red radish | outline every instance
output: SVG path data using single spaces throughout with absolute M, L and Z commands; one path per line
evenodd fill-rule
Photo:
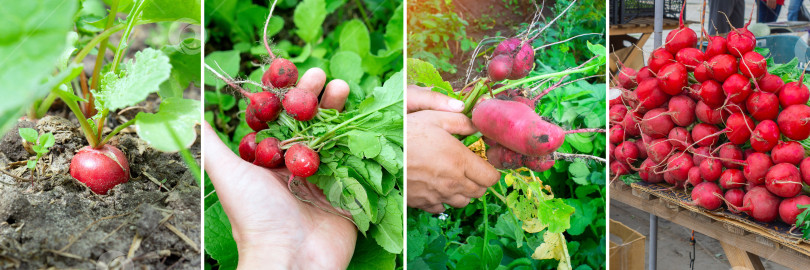
M 743 201 L 743 200 L 745 193 L 742 189 L 729 189 L 731 190 L 727 190 L 724 196 L 727 207 L 734 212 L 738 212 L 733 210 L 735 208 L 742 207 Z
M 612 161 L 615 159 L 614 155 L 614 151 L 616 146 L 614 144 L 610 143 L 608 148 L 609 156 L 609 160 Z
M 671 185 L 673 185 L 673 188 L 684 188 L 685 186 L 686 181 L 680 181 L 674 177 L 671 171 L 667 171 L 662 174 L 665 182 Z
M 276 120 L 282 108 L 281 103 L 278 97 L 274 93 L 270 92 L 257 92 L 259 93 L 254 93 L 249 96 L 248 95 L 250 102 L 247 107 L 247 111 L 252 110 L 255 117 L 260 121 L 264 123 L 274 121 Z
M 778 196 L 786 198 L 793 197 L 799 194 L 802 189 L 802 182 L 799 170 L 794 165 L 787 163 L 779 163 L 770 168 L 766 176 L 766 187 L 768 191 Z
M 494 99 L 487 99 L 477 103 L 472 112 L 472 122 L 484 136 L 491 138 L 507 148 L 527 156 L 543 156 L 551 153 L 561 146 L 565 138 L 565 131 L 558 126 L 547 122 L 537 115 L 534 110 L 518 102 Z
M 249 162 L 253 162 L 255 159 L 255 153 L 257 148 L 256 137 L 256 132 L 252 132 L 244 136 L 241 140 L 238 149 L 239 154 L 242 159 Z
M 738 64 L 737 60 L 734 56 L 727 54 L 721 54 L 713 57 L 707 62 L 710 67 L 710 71 L 714 79 L 720 82 L 724 82 L 727 78 L 733 74 L 737 74 L 738 70 Z
M 662 162 L 667 159 L 670 155 L 673 149 L 672 144 L 665 139 L 655 139 L 650 142 L 648 147 L 647 152 L 649 159 L 658 164 Z
M 721 176 L 723 172 L 723 168 L 721 163 L 719 160 L 711 158 L 705 158 L 699 165 L 700 173 L 705 180 L 713 182 L 718 180 Z
M 252 110 L 248 109 L 247 111 L 246 109 L 245 120 L 249 127 L 250 126 L 252 130 L 257 131 L 257 132 L 268 128 L 269 127 L 267 123 L 268 122 L 263 122 L 256 117 L 255 114 L 255 110 Z
M 688 48 L 694 48 L 697 43 L 697 37 L 695 31 L 685 26 L 683 22 L 683 12 L 685 8 L 685 1 L 681 9 L 681 10 L 679 27 L 668 34 L 665 41 L 665 47 L 670 53 L 675 54 L 683 49 Z
M 638 107 L 640 101 L 639 102 L 636 92 L 638 91 L 624 90 L 623 90 L 621 95 L 619 99 L 622 102 L 618 105 L 628 106 L 632 108 Z M 640 111 L 643 109 L 639 108 L 636 110 L 640 112 L 646 112 L 646 110 L 644 111 Z
M 636 113 L 632 111 L 628 111 L 623 120 L 622 125 L 625 131 L 626 137 L 634 137 L 640 135 L 640 130 L 639 123 L 643 115 Z
M 523 44 L 520 48 L 513 56 L 513 66 L 512 71 L 507 78 L 511 80 L 516 80 L 521 79 L 527 76 L 534 67 L 534 50 L 529 42 L 523 42 Z
M 610 107 L 609 113 L 610 117 L 610 122 L 613 123 L 619 123 L 623 121 L 624 117 L 628 111 L 626 106 L 622 105 L 615 105 Z
M 778 212 L 778 207 L 780 202 L 779 198 L 771 193 L 764 187 L 754 187 L 746 193 L 743 199 L 743 206 L 735 208 L 739 211 L 743 211 L 756 220 L 762 222 L 769 223 L 776 219 Z
M 728 117 L 726 124 L 727 134 L 729 141 L 735 144 L 744 144 L 750 140 L 751 132 L 755 127 L 753 121 L 743 113 L 734 113 Z
M 631 141 L 625 141 L 617 146 L 617 147 L 614 151 L 614 155 L 618 161 L 628 164 L 631 164 L 638 160 L 639 151 L 636 144 Z
M 520 154 L 505 147 L 495 144 L 490 147 L 486 152 L 488 162 L 498 169 L 516 169 L 524 167 L 523 155 Z
M 776 120 L 782 134 L 791 139 L 799 141 L 807 139 L 810 134 L 810 107 L 803 104 L 797 104 L 786 107 L 780 114 Z
M 518 38 L 510 38 L 506 39 L 500 43 L 498 45 L 494 50 L 492 55 L 497 56 L 502 54 L 506 54 L 510 55 L 515 53 L 521 45 L 522 41 Z
M 702 147 L 693 148 L 692 152 L 693 154 L 693 164 L 700 165 L 704 159 L 705 159 L 712 156 L 710 147 L 704 146 L 700 146 Z
M 69 169 L 71 176 L 86 185 L 95 193 L 102 195 L 106 195 L 109 190 L 118 185 L 127 182 L 130 177 L 130 169 L 126 157 L 122 151 L 112 145 L 106 144 L 97 149 L 87 146 L 80 149 L 72 158 Z
M 280 146 L 280 141 L 275 138 L 270 137 L 264 139 L 258 143 L 255 154 L 255 160 L 252 162 L 256 165 L 267 168 L 276 168 L 280 166 L 284 160 L 283 156 L 283 152 Z
M 610 128 L 609 135 L 609 139 L 610 143 L 617 144 L 623 142 L 625 137 L 624 128 L 622 125 L 614 125 L 614 126 Z
M 671 174 L 672 178 L 678 182 L 681 183 L 685 182 L 688 178 L 688 173 L 690 169 L 694 166 L 692 158 L 688 153 L 681 152 L 677 152 L 671 156 L 667 161 L 667 167 L 665 175 L 665 181 L 666 179 L 666 173 Z
M 790 82 L 784 85 L 778 94 L 779 98 L 780 104 L 782 108 L 786 108 L 791 105 L 798 104 L 806 104 L 810 98 L 810 90 L 808 90 L 808 87 L 803 84 L 800 78 L 800 82 Z
M 286 152 L 284 156 L 286 166 L 295 177 L 308 177 L 314 175 L 318 170 L 320 163 L 320 159 L 317 153 L 304 144 L 297 143 L 292 145 Z
M 543 172 L 550 169 L 555 165 L 555 161 L 551 155 L 545 155 L 547 156 L 536 157 L 532 157 L 524 156 L 524 166 L 535 172 Z
M 779 101 L 777 95 L 768 92 L 757 91 L 749 95 L 746 102 L 746 110 L 750 113 L 751 117 L 758 121 L 768 120 L 772 120 L 776 119 L 779 113 Z
M 640 68 L 639 70 L 636 77 L 636 81 L 640 83 L 641 82 L 648 79 L 655 78 L 655 76 L 651 69 L 647 66 Z
M 771 157 L 774 163 L 789 163 L 798 166 L 804 158 L 804 153 L 805 151 L 801 144 L 795 141 L 779 141 L 777 145 L 771 150 Z
M 761 54 L 751 51 L 744 54 L 740 61 L 739 68 L 740 72 L 745 76 L 749 78 L 758 79 L 767 73 L 767 65 L 766 60 Z
M 701 65 L 705 61 L 705 57 L 703 52 L 699 49 L 689 47 L 691 48 L 685 48 L 679 51 L 675 54 L 677 62 L 682 63 L 686 67 L 688 71 L 693 72 L 697 66 Z
M 698 93 L 700 100 L 704 102 L 709 108 L 716 109 L 723 105 L 726 99 L 726 96 L 720 83 L 716 81 L 712 80 L 705 80 L 701 85 L 700 91 Z
M 630 167 L 626 164 L 616 161 L 614 161 L 610 163 L 610 173 L 616 176 L 620 176 L 629 174 L 630 172 Z
M 635 88 L 638 84 L 636 80 L 637 72 L 635 69 L 627 67 L 622 67 L 619 71 L 618 75 L 616 77 L 616 83 L 623 88 L 627 89 L 631 89 Z
M 803 182 L 808 185 L 810 185 L 810 157 L 803 159 L 801 163 L 800 164 L 800 171 L 802 178 Z
M 737 163 L 733 161 L 741 162 L 743 158 L 743 152 L 740 148 L 735 145 L 731 144 L 725 144 L 720 147 L 718 155 L 724 167 L 732 169 L 737 169 L 742 166 Z
M 651 80 L 642 81 L 639 85 L 635 91 L 636 96 L 639 101 L 639 104 L 637 110 L 642 113 L 646 112 L 652 109 L 657 108 L 666 103 L 670 96 L 661 90 L 657 79 L 649 79 Z
M 666 137 L 674 126 L 674 124 L 670 116 L 666 114 L 666 110 L 662 108 L 659 108 L 648 111 L 644 116 L 641 122 L 641 131 L 645 134 L 653 138 L 659 138 Z
M 717 124 L 721 124 L 723 120 L 723 112 L 722 108 L 713 109 L 711 108 L 703 102 L 699 101 L 696 105 L 695 111 L 695 115 L 697 119 L 704 123 L 716 125 Z
M 765 184 L 765 178 L 768 171 L 773 164 L 770 157 L 766 154 L 757 152 L 749 155 L 746 159 L 746 164 L 743 170 L 744 175 L 748 182 L 757 185 L 761 185 Z
M 792 198 L 784 199 L 779 205 L 779 215 L 782 220 L 786 223 L 790 225 L 794 225 L 799 214 L 800 214 L 806 210 L 798 208 L 799 205 L 806 205 L 810 204 L 810 197 L 804 195 L 800 195 Z
M 765 92 L 776 93 L 783 88 L 784 84 L 783 80 L 779 76 L 771 74 L 767 74 L 757 81 L 757 85 L 759 86 L 760 90 Z
M 638 160 L 643 160 L 648 158 L 648 154 L 646 148 L 647 148 L 645 143 L 643 141 L 639 140 L 635 141 L 635 143 L 639 151 Z
M 488 76 L 491 81 L 501 81 L 506 79 L 512 71 L 513 65 L 511 57 L 505 54 L 501 54 L 493 57 L 490 61 L 488 65 Z
M 699 167 L 696 166 L 691 168 L 690 169 L 688 173 L 687 182 L 690 185 L 695 186 L 705 181 L 703 179 L 701 176 Z
M 674 58 L 673 54 L 669 52 L 664 48 L 659 48 L 654 50 L 651 55 L 648 61 L 648 67 L 653 73 L 658 74 L 658 71 L 663 67 L 669 64 L 674 62 Z
M 644 181 L 650 183 L 659 183 L 663 181 L 663 174 L 655 172 L 656 162 L 650 159 L 646 159 L 641 165 L 639 171 L 639 177 Z
M 735 29 L 728 33 L 727 38 L 727 49 L 732 56 L 739 57 L 743 57 L 746 53 L 751 51 L 755 48 L 756 42 L 755 36 L 751 32 L 744 28 L 740 29 Z M 748 24 L 745 25 L 746 29 Z
M 694 68 L 694 70 L 693 74 L 695 78 L 698 82 L 704 82 L 708 80 L 712 80 L 714 77 L 711 70 L 711 66 L 706 62 L 702 62 Z M 709 58 L 709 56 L 706 57 Z
M 689 132 L 686 128 L 682 127 L 676 127 L 671 129 L 668 135 L 670 141 L 674 148 L 680 151 L 686 151 L 688 146 L 690 146 L 693 142 L 691 136 Z
M 694 100 L 685 95 L 680 95 L 672 97 L 669 101 L 668 107 L 673 123 L 679 126 L 684 127 L 691 125 L 695 120 L 695 114 L 696 104 Z
M 693 127 L 692 132 L 692 138 L 698 146 L 713 146 L 718 140 L 719 135 L 717 134 L 720 130 L 715 126 L 704 123 L 699 123 Z
M 283 58 L 276 58 L 271 63 L 269 69 L 262 75 L 262 82 L 264 86 L 270 87 L 283 88 L 292 87 L 297 82 L 298 76 L 298 70 L 292 62 Z
M 734 169 L 727 169 L 723 171 L 719 180 L 720 185 L 725 189 L 730 189 L 741 188 L 745 186 L 746 182 L 744 175 L 740 170 Z
M 310 91 L 299 88 L 293 88 L 285 94 L 282 104 L 288 115 L 299 121 L 308 121 L 314 118 L 318 111 L 318 103 L 317 96 Z
M 708 46 L 706 47 L 705 56 L 706 58 L 710 58 L 717 55 L 726 54 L 727 52 L 727 42 L 725 38 L 721 36 L 711 36 L 707 33 L 705 34 L 709 40 Z
M 719 197 L 722 196 L 722 192 L 720 188 L 715 183 L 711 182 L 705 182 L 698 184 L 692 191 L 691 196 L 692 202 L 689 204 L 700 206 L 709 210 L 716 210 L 722 206 L 723 202 Z
M 690 89 L 688 89 L 687 94 L 687 96 L 693 100 L 693 101 L 700 100 L 699 92 L 700 93 L 701 92 L 702 84 L 700 83 L 697 83 L 690 85 Z
M 753 132 L 751 136 L 750 142 L 753 149 L 759 152 L 767 152 L 774 148 L 779 140 L 780 133 L 779 128 L 775 122 L 771 120 L 764 120 L 757 125 Z
M 731 75 L 726 79 L 722 85 L 722 88 L 728 99 L 730 101 L 734 103 L 740 103 L 745 101 L 748 96 L 752 92 L 751 85 L 749 79 L 739 74 L 736 73 Z
M 687 86 L 688 80 L 687 69 L 683 64 L 676 62 L 665 65 L 657 72 L 659 80 L 659 86 L 661 90 L 670 95 L 677 95 L 683 92 L 683 88 Z

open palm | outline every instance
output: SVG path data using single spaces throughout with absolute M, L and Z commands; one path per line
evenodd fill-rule
M 331 269 L 336 267 L 345 268 L 350 262 L 357 236 L 357 229 L 350 221 L 340 216 L 320 209 L 293 196 L 287 186 L 287 180 L 290 174 L 286 169 L 271 170 L 257 166 L 241 159 L 219 140 L 218 136 L 206 122 L 202 127 L 205 169 L 216 189 L 217 194 L 232 226 L 233 234 L 239 250 L 239 267 L 244 269 L 276 267 L 280 269 Z M 320 107 L 342 109 L 349 88 L 343 81 L 327 86 Z M 303 197 L 320 205 L 328 207 L 323 192 L 303 179 L 295 189 L 299 197 Z M 318 94 L 326 81 L 322 71 L 313 69 L 304 74 L 298 87 L 312 90 Z

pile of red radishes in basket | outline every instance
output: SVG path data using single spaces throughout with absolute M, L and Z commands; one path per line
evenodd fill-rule
M 691 194 L 692 204 L 711 210 L 719 210 L 724 204 L 731 212 L 743 212 L 760 222 L 773 222 L 778 216 L 786 223 L 793 224 L 802 211 L 797 205 L 810 204 L 810 197 L 802 195 L 803 183 L 810 185 L 810 158 L 805 157 L 805 149 L 799 141 L 807 139 L 810 134 L 810 107 L 806 104 L 810 96 L 810 90 L 800 81 L 790 81 L 769 73 L 766 58 L 754 51 L 756 43 L 754 35 L 746 29 L 735 29 L 725 37 L 710 36 L 705 52 L 697 48 L 697 33 L 682 25 L 667 35 L 664 47 L 654 50 L 646 66 L 639 70 L 623 67 L 613 82 L 623 91 L 621 97 L 610 101 L 610 171 L 614 178 L 637 172 L 640 180 L 651 183 L 667 182 L 677 188 L 685 188 Z

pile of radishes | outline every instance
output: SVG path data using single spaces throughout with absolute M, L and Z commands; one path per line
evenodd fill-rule
M 773 222 L 778 216 L 786 223 L 793 224 L 801 211 L 796 205 L 810 204 L 810 198 L 802 193 L 803 183 L 810 185 L 810 162 L 800 141 L 810 137 L 810 107 L 806 104 L 810 98 L 810 91 L 802 82 L 803 76 L 796 82 L 783 80 L 780 76 L 769 74 L 765 57 L 754 51 L 756 43 L 754 35 L 746 29 L 735 29 L 725 38 L 718 36 L 710 37 L 704 52 L 696 47 L 698 39 L 694 31 L 684 26 L 681 17 L 681 26 L 667 35 L 664 47 L 654 50 L 646 66 L 637 71 L 623 66 L 613 82 L 622 90 L 622 96 L 610 101 L 610 172 L 615 177 L 636 172 L 641 180 L 651 183 L 665 182 L 691 191 L 692 204 L 711 210 L 718 210 L 724 203 L 732 212 L 743 212 L 760 222 Z

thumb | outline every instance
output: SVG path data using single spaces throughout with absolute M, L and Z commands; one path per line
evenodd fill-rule
M 465 135 L 470 135 L 476 133 L 477 131 L 470 118 L 469 118 L 463 114 L 438 111 L 425 112 L 428 113 L 426 118 L 430 123 L 443 129 L 451 134 Z
M 461 112 L 464 108 L 464 103 L 459 100 L 451 98 L 443 94 L 429 90 L 430 88 L 414 86 L 408 86 L 407 99 L 407 107 L 408 113 L 424 110 L 431 110 L 451 112 Z
M 216 132 L 212 128 L 208 122 L 204 122 L 201 126 L 201 130 L 203 141 L 204 161 L 205 171 L 219 193 L 227 193 L 234 186 L 234 182 L 241 182 L 241 178 L 233 176 L 242 174 L 250 165 L 235 154 L 221 140 Z

